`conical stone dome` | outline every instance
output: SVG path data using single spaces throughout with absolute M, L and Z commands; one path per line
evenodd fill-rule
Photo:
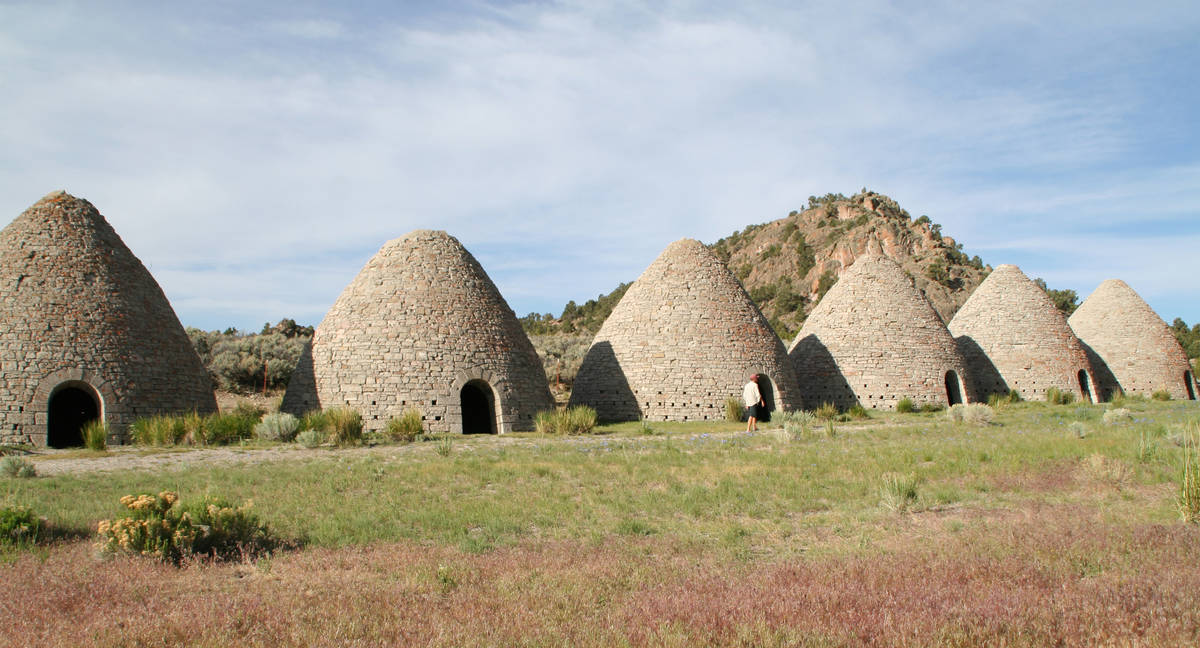
M 159 285 L 91 203 L 62 192 L 53 192 L 29 208 L 0 233 L 0 441 L 61 445 L 80 444 L 79 429 L 84 421 L 101 417 L 109 426 L 110 440 L 120 440 L 133 419 L 157 414 L 217 411 L 211 380 Z
M 421 412 L 428 432 L 500 432 L 532 429 L 535 413 L 554 408 L 543 366 L 516 317 L 476 259 L 453 237 L 441 231 L 418 230 L 386 243 L 341 294 L 314 333 L 311 347 L 303 354 L 280 408 L 298 414 L 321 408 L 348 406 L 362 414 L 366 431 L 380 429 L 412 408 Z
M 1127 393 L 1149 395 L 1158 390 L 1165 390 L 1175 399 L 1196 399 L 1197 386 L 1186 354 L 1167 325 L 1134 290 L 1121 280 L 1111 279 L 1103 282 L 1079 307 L 1069 319 L 1069 324 L 1089 352 L 1104 390 L 1120 389 Z
M 967 363 L 979 398 L 1016 391 L 1026 400 L 1043 400 L 1049 387 L 1072 393 L 1084 402 L 1093 400 L 1095 381 L 1085 351 L 1068 324 L 1065 316 L 1042 290 L 1016 266 L 999 265 L 975 290 L 948 325 Z
M 740 283 L 710 250 L 696 240 L 684 239 L 670 244 L 631 286 L 601 328 L 586 355 L 573 386 L 571 404 L 595 407 L 601 420 L 722 420 L 727 397 L 739 397 L 752 372 L 766 376 L 759 383 L 766 397 L 770 386 L 775 408 L 791 409 L 797 405 L 797 386 L 784 347 Z
M 898 264 L 882 255 L 877 244 L 842 272 L 840 278 L 812 311 L 789 349 L 807 408 L 828 402 L 844 408 L 859 404 L 867 408 L 894 409 L 901 399 L 910 398 L 917 406 L 928 403 L 943 405 L 974 400 L 965 364 L 950 333 L 931 305 Z

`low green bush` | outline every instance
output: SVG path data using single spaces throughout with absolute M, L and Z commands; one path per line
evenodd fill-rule
M 422 435 L 424 427 L 420 411 L 413 409 L 408 409 L 401 417 L 389 419 L 384 431 L 391 440 L 410 444 Z
M 295 436 L 295 442 L 306 448 L 311 449 L 315 448 L 325 443 L 327 438 L 326 432 L 322 430 L 309 428 L 301 431 Z
M 851 419 L 860 420 L 864 420 L 870 418 L 868 411 L 860 404 L 856 403 L 855 405 L 848 409 L 846 413 Z
M 19 478 L 31 478 L 36 477 L 37 473 L 36 469 L 33 464 L 20 457 L 11 455 L 0 458 L 0 474 L 10 477 Z
M 91 450 L 98 451 L 105 451 L 107 447 L 108 426 L 105 422 L 99 419 L 94 419 L 83 426 L 82 433 L 85 447 Z
M 915 408 L 913 400 L 908 397 L 904 397 L 896 404 L 896 412 L 903 414 L 914 412 Z
M 12 544 L 19 545 L 32 544 L 38 542 L 45 530 L 46 524 L 43 519 L 35 515 L 31 509 L 24 507 L 14 507 L 6 506 L 0 508 L 0 545 Z
M 946 407 L 939 403 L 931 402 L 927 402 L 921 405 L 920 411 L 924 413 L 934 413 L 942 411 Z
M 256 516 L 249 512 L 250 503 L 236 507 L 219 498 L 211 498 L 190 506 L 177 506 L 178 494 L 166 491 L 157 494 L 124 495 L 119 501 L 130 511 L 124 516 L 98 523 L 101 550 L 106 553 L 128 553 L 155 556 L 166 562 L 178 565 L 183 559 L 195 556 L 224 560 L 252 557 L 272 550 L 280 544 L 265 524 L 259 522 Z
M 254 436 L 260 439 L 272 441 L 289 442 L 293 440 L 300 426 L 300 420 L 291 414 L 282 412 L 276 412 L 263 417 L 254 427 Z
M 1167 390 L 1163 389 L 1159 389 L 1154 391 L 1151 395 L 1151 399 L 1158 401 L 1167 401 L 1171 400 L 1171 395 Z
M 203 444 L 208 445 L 225 445 L 252 438 L 254 434 L 254 429 L 258 422 L 258 415 L 251 412 L 240 412 L 236 411 L 228 414 L 214 414 L 204 418 L 203 425 Z

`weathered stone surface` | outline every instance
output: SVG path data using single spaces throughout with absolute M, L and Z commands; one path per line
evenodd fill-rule
M 1084 345 L 1097 369 L 1097 375 L 1103 390 L 1149 395 L 1156 390 L 1166 390 L 1174 399 L 1196 399 L 1197 387 L 1188 359 L 1177 339 L 1166 324 L 1133 289 L 1121 280 L 1111 279 L 1105 281 L 1086 299 L 1069 319 L 1069 324 Z
M 811 408 L 827 402 L 846 408 L 856 404 L 875 409 L 894 409 L 901 398 L 911 398 L 916 405 L 975 400 L 967 368 L 952 337 L 937 313 L 898 264 L 884 255 L 878 241 L 872 240 L 865 254 L 854 261 L 812 311 L 789 349 L 805 406 Z
M 593 406 L 602 420 L 718 420 L 724 417 L 723 405 L 727 397 L 739 397 L 750 373 L 760 373 L 769 380 L 776 408 L 791 409 L 798 405 L 798 388 L 784 347 L 740 283 L 710 250 L 696 240 L 685 239 L 671 243 L 632 285 L 600 329 L 576 377 L 570 403 Z
M 111 441 L 122 440 L 133 419 L 156 414 L 217 411 L 210 379 L 159 285 L 91 203 L 62 192 L 53 192 L 32 206 L 0 232 L 0 441 L 46 444 L 49 399 L 62 387 L 78 387 L 98 401 L 100 415 L 109 424 Z
M 1081 400 L 1093 400 L 1096 382 L 1085 351 L 1068 324 L 1065 315 L 1056 308 L 1048 296 L 1015 265 L 999 265 L 974 291 L 949 324 L 949 330 L 955 336 L 969 369 L 979 398 L 1015 390 L 1026 400 L 1043 400 L 1049 387 L 1073 393 Z
M 495 418 L 492 431 L 531 430 L 535 413 L 555 407 L 542 365 L 516 317 L 478 262 L 456 239 L 441 231 L 417 230 L 385 244 L 341 294 L 314 333 L 311 346 L 303 352 L 280 409 L 299 415 L 314 409 L 348 405 L 362 414 L 366 431 L 379 429 L 411 408 L 421 411 L 428 432 L 463 432 L 463 386 L 485 384 Z

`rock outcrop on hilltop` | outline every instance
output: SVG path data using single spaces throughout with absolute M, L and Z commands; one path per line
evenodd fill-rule
M 745 285 L 748 292 L 782 337 L 790 338 L 825 292 L 831 287 L 840 272 L 866 253 L 869 241 L 878 241 L 885 255 L 899 265 L 944 321 L 948 321 L 990 270 L 977 258 L 968 258 L 954 239 L 941 235 L 940 228 L 926 217 L 914 219 L 891 198 L 866 190 L 849 197 L 831 194 L 821 198 L 811 197 L 807 209 L 790 213 L 786 218 L 747 228 L 710 246 Z

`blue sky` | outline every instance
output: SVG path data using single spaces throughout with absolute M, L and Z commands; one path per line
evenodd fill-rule
M 47 193 L 61 188 L 94 202 L 159 281 L 186 326 L 255 329 L 285 317 L 316 325 L 339 293 L 384 242 L 417 228 L 446 229 L 472 250 L 516 312 L 559 312 L 566 300 L 584 301 L 636 277 L 670 241 L 685 237 L 711 242 L 749 224 L 775 220 L 804 205 L 809 195 L 869 188 L 890 195 L 915 216 L 926 214 L 988 264 L 1017 263 L 1026 273 L 1085 296 L 1107 277 L 1125 278 L 1165 319 L 1200 320 L 1197 260 L 1200 256 L 1200 47 L 1200 6 L 1193 2 L 779 2 L 289 3 L 0 2 L 0 225 Z

